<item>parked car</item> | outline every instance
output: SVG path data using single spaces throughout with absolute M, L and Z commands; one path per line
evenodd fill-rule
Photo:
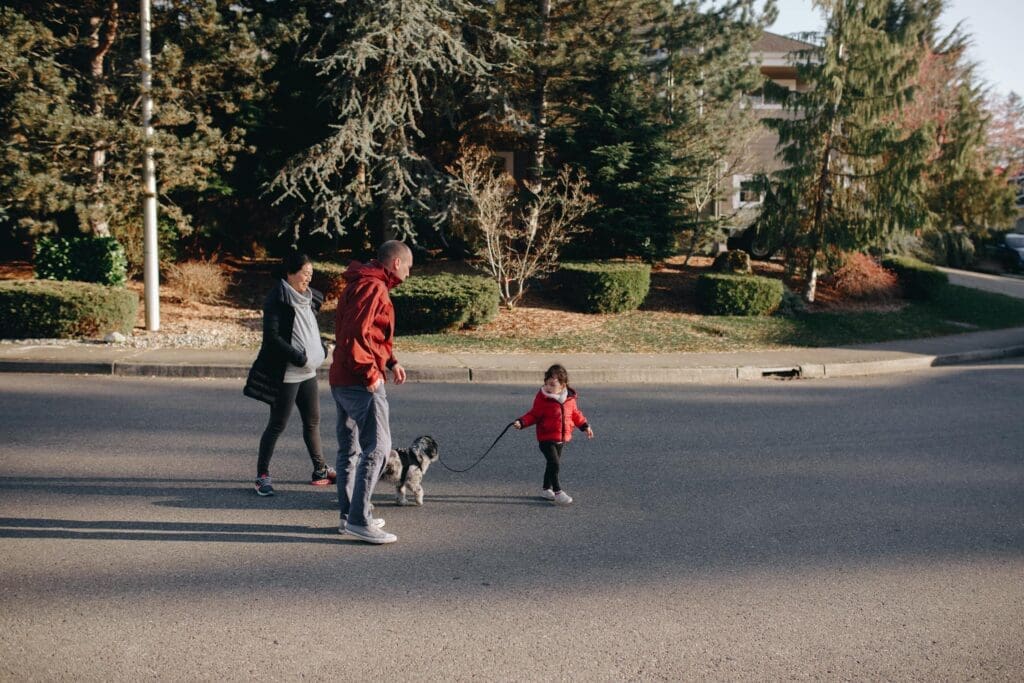
M 747 252 L 753 258 L 759 260 L 769 260 L 780 247 L 773 243 L 759 231 L 758 223 L 756 222 L 746 229 L 729 236 L 727 243 L 727 249 L 740 249 Z
M 1005 267 L 1016 270 L 1024 270 L 1024 234 L 1014 233 L 1007 233 L 998 248 L 1000 259 Z

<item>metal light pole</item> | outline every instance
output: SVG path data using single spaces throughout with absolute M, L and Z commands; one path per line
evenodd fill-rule
M 146 330 L 156 331 L 160 328 L 159 307 L 159 286 L 157 220 L 156 179 L 152 140 L 153 133 L 152 122 L 152 69 L 150 33 L 151 27 L 150 0 L 140 0 L 141 33 L 142 89 L 142 120 L 144 139 L 143 184 L 144 256 L 144 285 Z

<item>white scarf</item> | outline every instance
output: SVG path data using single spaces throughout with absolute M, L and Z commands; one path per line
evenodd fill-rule
M 541 392 L 547 397 L 553 399 L 557 401 L 563 405 L 568 396 L 568 388 L 564 387 L 562 391 L 556 394 L 548 392 L 542 385 Z

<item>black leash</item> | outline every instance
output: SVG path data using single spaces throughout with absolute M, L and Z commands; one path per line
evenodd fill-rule
M 513 422 L 507 425 L 490 446 L 472 465 L 463 469 L 455 469 L 447 465 L 442 458 L 439 457 L 439 461 L 443 467 L 452 472 L 458 473 L 462 473 L 470 470 L 478 464 L 485 458 L 498 442 L 515 423 Z

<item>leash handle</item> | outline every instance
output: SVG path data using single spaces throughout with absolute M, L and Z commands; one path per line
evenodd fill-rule
M 463 473 L 469 471 L 483 460 L 490 452 L 498 442 L 514 424 L 514 421 L 506 426 L 490 446 L 474 463 L 467 467 L 462 469 L 456 469 L 449 466 L 444 462 L 443 458 L 437 458 L 443 467 L 449 471 L 456 473 Z

